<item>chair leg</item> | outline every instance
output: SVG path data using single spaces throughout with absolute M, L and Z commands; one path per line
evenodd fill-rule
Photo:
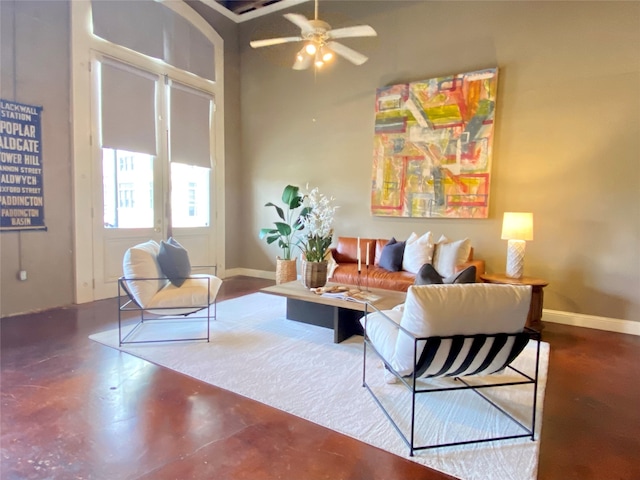
M 210 311 L 210 307 L 208 307 L 207 310 L 207 341 L 209 344 L 210 340 L 210 318 L 211 316 Z M 214 302 L 215 304 L 215 299 Z

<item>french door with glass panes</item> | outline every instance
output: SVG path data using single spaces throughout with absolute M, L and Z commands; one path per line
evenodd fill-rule
M 92 61 L 92 99 L 94 171 L 93 180 L 94 240 L 93 240 L 95 299 L 112 297 L 117 294 L 117 279 L 122 273 L 122 261 L 125 251 L 133 245 L 151 240 L 158 242 L 172 236 L 186 247 L 193 265 L 212 265 L 216 263 L 215 235 L 212 230 L 211 212 L 215 212 L 214 196 L 210 186 L 215 185 L 211 166 L 212 146 L 211 134 L 215 108 L 212 95 L 164 74 L 153 72 L 96 54 Z

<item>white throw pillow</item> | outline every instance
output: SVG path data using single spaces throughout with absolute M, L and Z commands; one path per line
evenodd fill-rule
M 402 269 L 411 273 L 417 274 L 421 267 L 426 263 L 431 263 L 433 258 L 434 245 L 431 232 L 426 233 L 419 238 L 414 231 L 407 240 L 405 246 L 402 264 Z
M 147 280 L 130 281 L 126 282 L 126 287 L 136 301 L 140 306 L 145 307 L 157 292 L 167 283 L 167 279 L 161 271 L 157 258 L 160 248 L 159 244 L 152 240 L 130 248 L 126 251 L 123 260 L 123 269 L 124 277 L 128 279 L 143 278 L 151 279 Z
M 332 278 L 335 271 L 339 265 L 338 264 L 335 260 L 330 250 L 328 250 L 324 258 L 327 260 L 327 279 L 331 279 Z
M 515 333 L 523 330 L 530 306 L 531 286 L 524 286 L 474 283 L 469 284 L 434 285 L 414 286 L 409 287 L 400 325 L 417 337 L 421 337 L 507 333 Z M 397 337 L 395 352 L 391 364 L 400 374 L 405 375 L 412 373 L 414 366 L 414 341 L 407 333 L 400 332 Z M 418 348 L 418 359 L 424 347 L 423 341 Z
M 466 238 L 462 240 L 454 241 L 449 241 L 444 235 L 436 244 L 434 249 L 435 251 L 432 264 L 438 273 L 445 278 L 455 274 L 455 267 L 460 264 L 466 262 L 470 254 L 471 247 L 470 240 Z

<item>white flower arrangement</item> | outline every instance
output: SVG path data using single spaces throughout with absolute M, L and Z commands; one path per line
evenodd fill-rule
M 302 241 L 304 254 L 306 260 L 312 262 L 320 262 L 324 260 L 332 241 L 333 231 L 333 223 L 335 212 L 338 206 L 333 205 L 334 197 L 329 197 L 320 193 L 317 187 L 309 192 L 305 197 L 305 201 L 310 211 L 300 220 L 306 230 L 306 241 Z

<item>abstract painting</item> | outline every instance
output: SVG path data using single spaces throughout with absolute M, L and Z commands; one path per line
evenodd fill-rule
M 379 216 L 437 218 L 488 218 L 490 179 L 497 85 L 497 68 L 488 69 L 384 87 L 377 90 L 371 199 L 372 214 Z

